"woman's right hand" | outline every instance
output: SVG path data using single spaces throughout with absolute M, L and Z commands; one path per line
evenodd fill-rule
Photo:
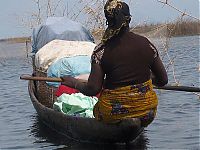
M 74 77 L 68 76 L 64 76 L 59 78 L 63 79 L 62 80 L 61 84 L 64 85 L 68 86 L 72 88 L 75 88 L 77 78 L 76 80 Z

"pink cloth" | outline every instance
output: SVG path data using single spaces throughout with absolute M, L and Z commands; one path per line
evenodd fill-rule
M 67 87 L 69 86 L 61 85 L 60 85 L 57 90 L 56 92 L 56 96 L 58 97 L 62 95 L 64 93 L 69 94 L 78 93 L 79 91 L 73 88 Z M 98 98 L 99 98 L 100 94 L 100 93 L 95 96 Z

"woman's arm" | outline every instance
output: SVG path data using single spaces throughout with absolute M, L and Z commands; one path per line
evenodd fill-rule
M 152 81 L 155 86 L 163 86 L 167 84 L 168 82 L 168 78 L 167 73 L 161 59 L 160 59 L 158 51 L 154 45 L 148 40 L 147 40 L 148 42 L 148 46 L 147 51 L 148 55 L 152 58 L 150 62 L 151 76 Z
M 168 78 L 167 73 L 163 64 L 159 56 L 155 57 L 157 58 L 154 58 L 153 64 L 151 65 L 151 69 L 152 73 L 151 76 L 153 84 L 157 86 L 163 86 L 167 84 L 168 82 Z
M 74 77 L 66 76 L 62 77 L 63 82 L 62 83 L 62 84 L 78 90 L 82 93 L 88 96 L 94 96 L 98 94 L 101 91 L 103 83 L 104 75 L 104 73 L 100 65 L 95 63 L 92 63 L 91 70 L 91 72 L 89 76 L 88 81 L 85 81 L 73 78 Z

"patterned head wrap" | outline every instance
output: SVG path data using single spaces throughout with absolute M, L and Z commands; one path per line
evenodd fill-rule
M 107 22 L 108 27 L 105 32 L 102 39 L 102 43 L 105 44 L 107 40 L 111 39 L 113 36 L 118 35 L 122 27 L 129 27 L 129 25 L 131 18 L 129 7 L 125 2 L 121 2 L 120 0 L 108 0 L 104 7 L 104 11 Z

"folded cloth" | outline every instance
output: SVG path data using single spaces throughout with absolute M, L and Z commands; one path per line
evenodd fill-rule
M 63 85 L 60 85 L 56 91 L 56 96 L 58 97 L 65 93 L 66 94 L 71 94 L 78 93 L 81 92 L 76 89 L 72 88 L 71 88 L 67 86 Z M 96 96 L 98 99 L 100 95 L 100 94 L 99 92 Z
M 74 94 L 70 94 L 72 95 L 67 94 L 63 94 L 59 97 L 58 97 L 56 102 L 55 102 L 53 106 L 54 110 L 65 113 L 65 114 L 80 117 L 85 117 L 94 118 L 93 113 L 93 108 L 96 103 L 99 100 L 95 97 L 86 96 L 81 93 L 76 93 Z
M 94 108 L 94 115 L 96 119 L 102 121 L 106 122 L 110 122 L 127 118 L 142 118 L 147 115 L 153 110 L 155 116 L 156 112 L 156 109 L 158 104 L 158 100 L 156 94 L 153 90 L 152 81 L 150 80 L 148 81 L 140 84 L 127 86 L 114 89 L 115 90 L 104 89 L 102 92 L 98 102 L 96 104 Z M 148 125 L 147 123 L 146 126 Z

